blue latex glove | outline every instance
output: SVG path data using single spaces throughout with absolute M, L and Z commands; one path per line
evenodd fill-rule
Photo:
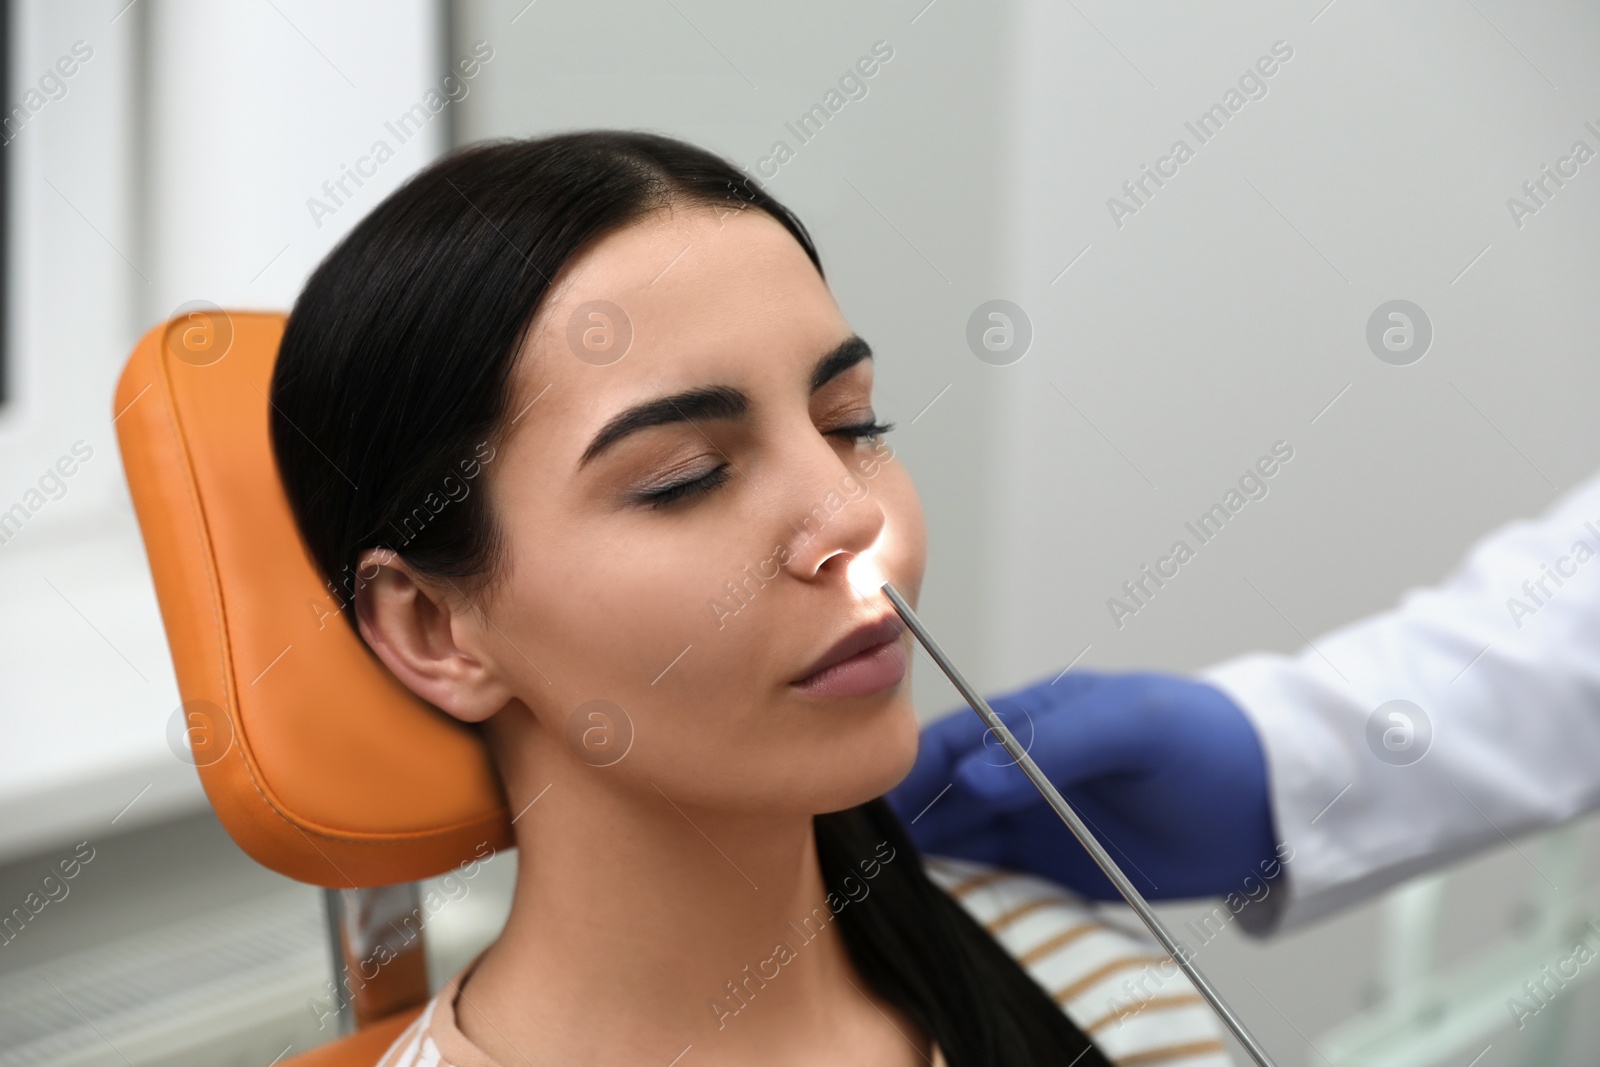
M 1203 897 L 1245 891 L 1247 877 L 1277 872 L 1265 757 L 1252 724 L 1227 696 L 1210 685 L 1158 674 L 1113 674 L 1072 671 L 1053 684 L 1042 681 L 989 702 L 1142 893 L 1151 898 Z M 1117 899 L 1114 887 L 970 708 L 965 707 L 923 729 L 918 759 L 910 775 L 887 798 L 921 850 L 1035 873 L 1096 899 Z

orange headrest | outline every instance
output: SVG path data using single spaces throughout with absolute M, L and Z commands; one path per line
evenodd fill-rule
M 509 817 L 501 789 L 477 733 L 417 699 L 372 656 L 340 615 L 340 602 L 324 585 L 298 535 L 269 443 L 267 392 L 286 316 L 211 309 L 182 315 L 146 333 L 132 354 L 118 383 L 114 408 L 124 468 L 140 523 L 183 701 L 190 748 L 208 798 L 233 839 L 260 863 L 297 880 L 327 887 L 374 886 L 436 876 L 489 845 L 497 849 L 511 844 Z

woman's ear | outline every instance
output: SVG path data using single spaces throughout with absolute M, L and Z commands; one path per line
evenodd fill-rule
M 358 624 L 363 638 L 392 673 L 418 696 L 456 718 L 472 723 L 487 720 L 515 696 L 503 679 L 497 663 L 483 653 L 485 629 L 471 605 L 454 605 L 437 588 L 423 582 L 410 565 L 390 549 L 367 549 L 358 558 L 355 600 Z

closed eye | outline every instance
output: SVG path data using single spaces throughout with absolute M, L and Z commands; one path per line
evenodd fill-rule
M 874 421 L 866 421 L 834 429 L 828 432 L 830 436 L 843 436 L 848 437 L 855 441 L 872 440 L 894 429 L 894 423 L 881 423 Z
M 723 463 L 702 475 L 663 487 L 636 494 L 636 502 L 653 509 L 664 508 L 676 503 L 708 494 L 730 479 L 731 464 Z M 869 420 L 835 428 L 827 432 L 828 436 L 844 437 L 854 442 L 876 439 L 894 428 L 894 424 Z
M 650 508 L 662 508 L 680 501 L 708 493 L 727 481 L 731 465 L 724 463 L 701 476 L 637 494 L 636 501 Z

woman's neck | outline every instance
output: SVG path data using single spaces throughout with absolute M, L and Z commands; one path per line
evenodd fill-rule
M 746 814 L 696 808 L 652 786 L 641 793 L 615 790 L 596 768 L 568 763 L 550 769 L 557 780 L 517 819 L 518 881 L 511 915 L 502 934 L 466 982 L 457 1006 L 460 1029 L 504 1067 L 553 1064 L 682 1063 L 682 1067 L 737 1063 L 914 1065 L 929 1062 L 932 1048 L 908 1019 L 869 989 L 849 961 L 835 914 L 844 899 L 823 886 L 811 816 Z

